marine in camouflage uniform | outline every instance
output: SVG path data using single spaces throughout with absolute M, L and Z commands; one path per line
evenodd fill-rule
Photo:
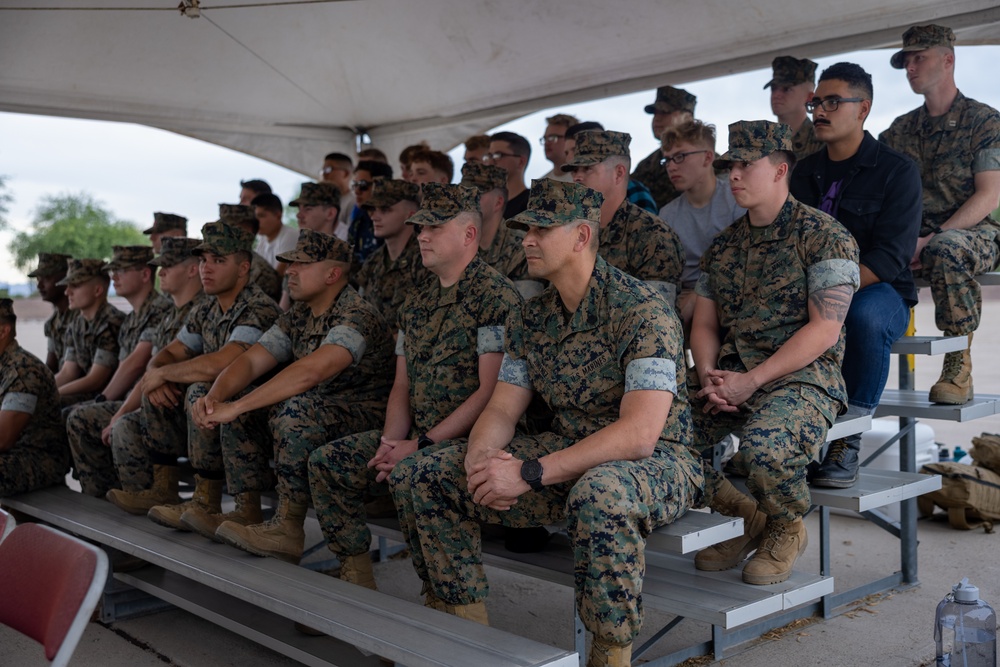
M 118 366 L 120 348 L 118 342 L 118 334 L 125 317 L 124 313 L 107 302 L 106 290 L 101 299 L 102 303 L 89 321 L 82 313 L 72 322 L 65 339 L 65 349 L 60 376 L 67 363 L 75 364 L 78 374 L 76 379 L 87 377 L 94 365 L 102 366 L 114 371 Z M 79 286 L 98 277 L 107 280 L 103 259 L 69 259 L 68 264 L 69 268 L 66 278 L 58 284 Z M 64 407 L 94 398 L 100 390 L 66 394 L 61 390 L 61 400 Z
M 417 441 L 424 448 L 456 431 L 463 436 L 469 431 L 444 422 L 468 403 L 467 409 L 476 403 L 474 394 L 491 392 L 494 385 L 481 382 L 491 354 L 498 369 L 507 317 L 519 308 L 521 300 L 510 281 L 484 262 L 481 253 L 470 257 L 456 285 L 443 288 L 437 278 L 411 297 L 401 311 L 396 349 L 398 374 L 392 392 L 405 392 L 405 398 L 391 398 L 383 429 L 359 433 L 331 443 L 315 451 L 309 459 L 309 472 L 313 503 L 330 550 L 344 563 L 367 553 L 371 540 L 364 504 L 365 493 L 376 496 L 386 493 L 385 471 L 368 465 L 375 458 L 384 438 Z M 415 216 L 415 224 L 438 225 L 451 222 L 463 209 L 478 210 L 479 197 L 457 185 L 426 189 L 424 209 Z M 456 255 L 455 262 L 464 261 L 464 256 Z
M 974 276 L 994 270 L 1000 258 L 997 247 L 999 224 L 988 211 L 981 220 L 961 220 L 960 208 L 977 194 L 977 177 L 1000 170 L 1000 113 L 991 107 L 964 96 L 954 85 L 954 70 L 942 64 L 937 86 L 954 95 L 950 107 L 942 115 L 932 116 L 926 104 L 895 119 L 879 139 L 914 160 L 919 165 L 923 187 L 923 219 L 917 248 L 920 267 L 914 274 L 929 281 L 935 308 L 936 326 L 946 335 L 972 337 L 981 320 L 981 289 Z M 941 376 L 930 392 L 930 401 L 961 405 L 973 397 L 971 353 L 967 350 L 946 354 Z M 948 54 L 932 52 L 935 58 L 953 60 L 954 33 L 943 25 L 912 26 L 903 36 L 903 49 L 892 56 L 891 65 L 899 70 L 906 67 L 906 53 L 930 49 L 951 50 Z M 994 181 L 978 186 L 986 191 L 990 209 L 996 206 L 1000 188 Z M 941 91 L 920 89 L 924 95 Z
M 785 200 L 777 216 L 770 222 L 755 219 L 752 205 L 750 211 L 717 236 L 702 259 L 691 339 L 697 382 L 706 388 L 692 402 L 695 430 L 694 447 L 708 456 L 713 445 L 731 432 L 740 437 L 740 449 L 730 464 L 736 473 L 747 477 L 747 487 L 756 502 L 739 493 L 721 472 L 705 466 L 705 493 L 710 506 L 724 514 L 744 516 L 746 536 L 699 552 L 695 566 L 705 570 L 721 570 L 739 565 L 759 543 L 758 553 L 743 571 L 744 582 L 757 584 L 777 583 L 788 577 L 795 559 L 805 546 L 805 529 L 800 520 L 811 505 L 805 473 L 837 415 L 846 408 L 847 396 L 840 370 L 844 351 L 843 312 L 837 320 L 825 309 L 828 299 L 847 300 L 859 286 L 858 247 L 850 233 L 832 217 L 791 198 L 783 173 L 769 180 L 769 191 L 748 178 L 751 195 L 770 205 Z M 745 170 L 774 168 L 767 156 L 778 151 L 791 152 L 791 130 L 787 125 L 761 121 L 743 121 L 730 125 L 730 150 L 719 161 L 750 164 L 739 168 L 739 183 Z M 812 360 L 790 356 L 785 363 L 804 362 L 798 369 L 773 379 L 766 375 L 764 364 L 801 331 L 799 349 L 813 340 L 821 325 L 821 332 L 839 331 L 837 342 Z M 736 411 L 705 410 L 715 385 L 736 390 L 744 379 L 759 388 L 727 407 Z
M 681 329 L 675 316 L 650 287 L 607 264 L 589 240 L 584 251 L 574 252 L 558 267 L 543 264 L 537 271 L 554 278 L 556 269 L 574 277 L 591 274 L 580 304 L 569 312 L 556 283 L 528 302 L 508 320 L 505 353 L 496 392 L 467 442 L 460 440 L 441 443 L 438 449 L 403 461 L 389 477 L 416 569 L 429 595 L 426 604 L 442 606 L 455 614 L 486 622 L 482 603 L 489 590 L 480 555 L 480 521 L 519 527 L 541 525 L 566 520 L 574 551 L 577 613 L 594 636 L 594 654 L 614 655 L 614 664 L 628 664 L 630 645 L 642 625 L 641 594 L 645 537 L 700 501 L 702 477 L 699 464 L 686 447 L 692 429 L 683 380 L 676 372 L 684 367 Z M 555 227 L 583 221 L 593 235 L 600 217 L 601 194 L 580 185 L 544 179 L 533 181 L 528 209 L 507 223 L 527 227 Z M 540 394 L 555 413 L 552 431 L 534 436 L 517 435 L 510 410 L 525 409 L 533 392 Z M 637 450 L 627 449 L 636 443 L 613 433 L 626 417 L 661 430 L 655 445 Z M 496 507 L 478 494 L 503 475 L 483 479 L 480 464 L 492 460 L 518 481 L 506 492 L 497 485 L 487 492 L 497 499 Z M 595 465 L 587 463 L 619 446 L 635 460 L 611 460 Z M 583 233 L 570 230 L 575 236 L 549 236 L 571 247 Z M 563 481 L 544 477 L 549 466 L 565 472 Z M 515 458 L 489 457 L 499 446 Z M 525 240 L 529 258 L 535 247 L 531 230 Z M 467 481 L 466 465 L 476 473 Z
M 47 365 L 54 372 L 58 371 L 63 359 L 65 350 L 65 337 L 70 325 L 79 316 L 79 311 L 68 307 L 63 286 L 61 290 L 53 285 L 64 278 L 67 272 L 67 261 L 72 258 L 68 255 L 52 253 L 39 253 L 37 269 L 27 274 L 29 278 L 39 279 L 39 291 L 45 300 L 54 304 L 53 312 L 44 324 L 43 330 L 47 340 Z
M 627 133 L 602 130 L 587 130 L 576 135 L 575 157 L 561 167 L 565 171 L 574 171 L 575 182 L 597 184 L 596 177 L 602 181 L 604 200 L 609 203 L 620 197 L 620 203 L 609 219 L 606 205 L 602 211 L 599 252 L 609 264 L 645 282 L 659 293 L 671 306 L 675 305 L 684 266 L 684 253 L 679 237 L 663 220 L 633 204 L 624 197 L 627 184 L 627 164 L 631 136 Z M 610 185 L 598 174 L 588 172 L 586 169 L 614 159 L 625 160 L 626 178 L 620 186 Z
M 43 487 L 61 483 L 69 467 L 69 454 L 60 409 L 60 401 L 51 370 L 35 356 L 21 348 L 16 339 L 16 320 L 11 299 L 0 299 L 0 426 L 0 497 L 6 497 Z
M 484 235 L 480 240 L 480 256 L 486 264 L 492 267 L 518 285 L 520 281 L 532 280 L 527 271 L 527 263 L 521 243 L 524 234 L 503 224 L 503 206 L 506 200 L 506 188 L 507 170 L 496 165 L 488 165 L 481 162 L 466 162 L 462 168 L 462 177 L 460 185 L 477 190 L 480 204 L 480 213 L 483 217 Z M 496 224 L 494 235 L 488 245 L 484 246 L 486 229 Z M 495 213 L 492 208 L 499 208 Z
M 186 237 L 187 233 L 187 218 L 173 213 L 158 212 L 154 212 L 154 221 L 152 226 L 144 230 L 143 234 L 149 236 L 151 244 L 155 253 L 161 253 L 162 245 L 162 239 L 169 237 Z
M 405 245 L 397 257 L 391 258 L 390 251 L 391 240 L 387 240 L 366 259 L 355 277 L 358 292 L 378 309 L 390 328 L 395 329 L 399 310 L 414 288 L 423 284 L 430 276 L 422 262 L 417 240 L 411 226 L 405 225 L 402 232 L 407 238 Z M 373 193 L 363 207 L 370 213 L 377 208 L 390 208 L 404 201 L 412 202 L 415 207 L 419 206 L 419 186 L 402 180 L 375 178 L 373 185 Z
M 812 99 L 815 82 L 815 72 L 818 64 L 808 59 L 798 59 L 791 56 L 777 56 L 772 62 L 772 79 L 764 85 L 764 89 L 772 88 L 771 100 L 772 108 L 780 122 L 798 126 L 792 137 L 792 151 L 798 160 L 823 148 L 824 144 L 816 138 L 813 122 L 805 112 L 804 103 Z M 775 109 L 775 102 L 781 105 L 782 114 Z M 788 106 L 793 106 L 793 110 L 788 110 Z M 794 99 L 785 100 L 789 96 Z
M 116 473 L 110 448 L 104 445 L 101 439 L 102 430 L 121 406 L 131 387 L 125 387 L 121 400 L 107 400 L 103 391 L 94 400 L 80 405 L 69 412 L 66 420 L 67 430 L 75 471 L 84 493 L 102 498 L 107 491 L 118 486 Z M 151 347 L 158 326 L 172 308 L 171 300 L 152 289 L 155 273 L 151 277 L 149 291 L 138 308 L 127 314 L 119 331 L 119 363 L 116 375 L 122 371 L 125 360 L 135 352 L 139 343 L 149 343 Z M 110 271 L 115 271 L 146 266 L 154 257 L 150 246 L 115 246 L 113 260 L 104 267 Z M 143 368 L 149 359 L 148 352 L 141 360 Z M 116 382 L 114 376 L 109 383 L 109 387 Z
M 178 406 L 157 406 L 144 393 L 140 415 L 140 438 L 124 442 L 119 438 L 113 438 L 114 460 L 130 462 L 130 466 L 118 467 L 119 479 L 126 490 L 133 484 L 127 477 L 128 468 L 144 468 L 135 461 L 146 461 L 154 466 L 154 480 L 151 488 L 138 492 L 109 491 L 107 498 L 119 507 L 133 513 L 142 513 L 158 504 L 175 499 L 179 471 L 176 466 L 177 457 L 186 455 L 200 480 L 222 480 L 224 471 L 217 429 L 198 429 L 188 417 L 194 401 L 205 395 L 213 378 L 235 355 L 253 345 L 280 314 L 277 304 L 256 285 L 248 282 L 246 277 L 237 277 L 235 284 L 239 289 L 225 310 L 218 296 L 232 293 L 216 283 L 209 290 L 204 258 L 201 272 L 208 292 L 217 297 L 206 299 L 193 308 L 175 339 L 152 360 L 144 380 L 144 386 L 155 373 L 167 385 L 183 388 Z M 250 232 L 238 226 L 218 222 L 205 225 L 202 230 L 203 242 L 191 252 L 198 255 L 211 254 L 213 259 L 250 252 L 254 238 Z M 173 377 L 203 377 L 190 383 Z M 160 470 L 160 479 L 156 478 L 156 465 Z
M 661 138 L 660 133 L 670 125 L 675 125 L 693 118 L 697 98 L 685 90 L 667 86 L 658 87 L 655 102 L 645 107 L 645 112 L 653 115 L 653 133 L 658 145 Z M 662 151 L 658 148 L 637 164 L 631 175 L 631 179 L 642 183 L 649 189 L 658 210 L 674 199 L 680 194 L 673 185 L 661 163 Z
M 282 289 L 282 277 L 269 262 L 256 252 L 251 250 L 251 265 L 249 282 L 256 285 L 268 296 L 277 303 L 281 301 Z M 237 204 L 219 204 L 219 222 L 240 226 L 250 232 L 256 238 L 259 228 L 259 222 L 256 217 L 252 206 Z

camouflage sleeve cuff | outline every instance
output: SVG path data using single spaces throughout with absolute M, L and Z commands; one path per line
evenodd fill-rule
M 501 367 L 499 372 L 498 381 L 524 388 L 531 389 L 531 384 L 528 377 L 528 370 L 527 361 L 523 359 L 514 359 L 505 353 L 503 357 Z
M 332 328 L 327 335 L 323 342 L 324 345 L 337 345 L 349 350 L 353 360 L 352 366 L 356 366 L 362 359 L 366 351 L 367 345 L 363 335 L 354 328 L 342 325 L 339 325 Z
M 38 399 L 36 395 L 27 393 L 11 392 L 4 395 L 0 410 L 5 411 L 13 411 L 34 414 Z
M 402 330 L 399 330 L 397 333 L 395 349 L 395 356 L 405 356 L 405 350 L 404 346 L 405 340 L 405 336 Z
M 178 333 L 176 339 L 196 355 L 201 355 L 204 351 L 204 342 L 203 337 L 199 334 L 191 332 L 185 324 Z
M 808 288 L 810 294 L 835 286 L 846 285 L 851 285 L 855 291 L 860 287 L 860 269 L 857 263 L 848 259 L 829 259 L 818 262 L 808 268 Z
M 270 354 L 275 358 L 278 363 L 286 363 L 292 359 L 292 343 L 290 339 L 279 326 L 271 326 L 260 338 L 257 342 Z
M 50 337 L 47 341 L 47 352 L 54 353 L 56 348 L 56 344 L 55 339 Z
M 75 349 L 74 347 L 66 347 L 64 351 L 63 362 L 72 362 L 76 363 L 77 359 Z
M 668 304 L 673 305 L 676 303 L 677 288 L 675 284 L 666 281 L 650 280 L 645 280 L 646 284 L 660 295 Z
M 156 329 L 152 327 L 143 330 L 140 334 L 139 338 L 139 342 L 147 342 L 151 343 L 155 340 L 156 336 Z
M 973 174 L 985 171 L 989 171 L 1000 170 L 1000 148 L 990 148 L 981 150 L 977 152 L 974 158 L 972 169 Z
M 505 326 L 487 326 L 485 327 L 479 327 L 477 331 L 477 355 L 481 355 L 491 353 L 503 352 L 504 346 Z
M 246 325 L 241 325 L 234 328 L 227 342 L 230 343 L 244 343 L 252 345 L 256 343 L 261 337 L 263 333 L 259 328 Z
M 118 364 L 118 359 L 115 354 L 115 353 L 109 350 L 100 349 L 95 352 L 93 361 L 94 365 L 98 365 L 110 368 L 116 368 Z
M 667 391 L 676 395 L 677 391 L 676 372 L 676 365 L 673 360 L 662 358 L 642 358 L 633 360 L 626 366 L 625 392 L 640 390 L 650 390 Z
M 702 272 L 694 289 L 696 295 L 715 301 L 715 296 L 710 286 L 708 273 Z

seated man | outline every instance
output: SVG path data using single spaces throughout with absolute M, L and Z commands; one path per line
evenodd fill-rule
M 401 313 L 396 349 L 396 372 L 382 430 L 373 430 L 337 440 L 313 452 L 309 462 L 309 478 L 314 506 L 329 547 L 341 562 L 340 579 L 375 589 L 369 554 L 371 535 L 366 524 L 364 493 L 384 491 L 384 480 L 400 460 L 439 441 L 466 436 L 494 391 L 501 360 L 505 325 L 509 313 L 519 307 L 520 299 L 510 282 L 483 262 L 477 254 L 479 225 L 478 202 L 474 191 L 453 185 L 425 188 L 424 208 L 409 220 L 422 226 L 420 242 L 434 280 L 413 293 Z
M 338 223 L 339 209 L 341 198 L 340 192 L 335 185 L 326 181 L 318 183 L 306 182 L 301 184 L 299 197 L 289 202 L 289 206 L 298 208 L 296 218 L 300 229 L 307 229 L 332 235 Z
M 206 224 L 202 230 L 203 241 L 192 252 L 200 257 L 199 270 L 207 297 L 192 310 L 176 338 L 153 358 L 142 380 L 141 437 L 127 440 L 113 439 L 114 460 L 128 463 L 117 467 L 123 490 L 113 489 L 106 494 L 109 501 L 130 514 L 145 514 L 156 506 L 181 503 L 178 494 L 179 469 L 176 458 L 186 455 L 196 473 L 196 497 L 219 506 L 224 470 L 217 430 L 206 431 L 196 428 L 189 417 L 194 402 L 206 393 L 211 382 L 239 355 L 254 344 L 279 315 L 279 308 L 258 286 L 249 282 L 253 235 L 240 227 L 222 222 Z M 137 491 L 129 475 L 133 469 L 145 469 L 149 464 L 153 466 L 153 478 L 149 487 Z
M 795 163 L 789 126 L 766 121 L 742 121 L 729 126 L 729 151 L 716 162 L 730 167 L 730 186 L 737 202 L 748 212 L 719 235 L 703 258 L 691 333 L 691 346 L 700 390 L 694 403 L 695 447 L 704 452 L 730 432 L 740 433 L 740 449 L 730 463 L 746 480 L 752 499 L 738 491 L 723 474 L 705 465 L 707 504 L 721 514 L 743 517 L 746 534 L 697 553 L 696 568 L 711 571 L 733 568 L 757 550 L 742 572 L 745 583 L 765 585 L 785 581 L 808 542 L 802 518 L 811 505 L 805 469 L 816 455 L 837 415 L 843 411 L 847 399 L 840 370 L 844 347 L 843 323 L 859 278 L 857 245 L 846 229 L 828 215 L 799 203 L 788 194 L 788 176 Z
M 251 265 L 249 281 L 261 288 L 263 292 L 277 303 L 281 301 L 282 295 L 282 277 L 276 269 L 263 257 L 255 251 L 251 250 Z M 219 221 L 241 227 L 256 238 L 260 230 L 260 224 L 255 214 L 254 206 L 239 204 L 219 204 Z
M 163 522 L 178 528 L 188 528 L 260 556 L 270 556 L 298 564 L 304 548 L 304 522 L 309 500 L 307 463 L 311 452 L 333 438 L 372 428 L 384 410 L 389 391 L 392 346 L 383 317 L 348 284 L 352 253 L 346 243 L 334 236 L 302 229 L 295 250 L 278 256 L 288 264 L 289 288 L 294 304 L 257 342 L 220 374 L 206 395 L 195 404 L 194 420 L 201 429 L 221 426 L 221 438 L 228 490 L 236 497 L 236 510 L 226 514 L 193 500 L 162 513 Z M 269 487 L 272 474 L 268 462 L 274 456 L 279 504 L 273 518 L 262 523 L 260 493 Z M 278 364 L 289 364 L 254 389 L 250 383 L 278 368 Z
M 594 638 L 588 665 L 630 665 L 631 643 L 640 630 L 644 540 L 653 529 L 674 520 L 701 499 L 701 467 L 685 446 L 690 437 L 690 419 L 683 379 L 683 353 L 678 320 L 653 289 L 609 265 L 597 252 L 602 195 L 580 185 L 544 179 L 533 181 L 528 209 L 507 223 L 527 229 L 524 244 L 531 276 L 551 282 L 548 288 L 510 316 L 498 385 L 467 440 L 445 441 L 432 450 L 398 463 L 389 480 L 418 575 L 424 583 L 426 605 L 486 624 L 485 602 L 488 589 L 480 553 L 480 521 L 518 527 L 535 526 L 566 520 L 575 551 L 577 613 Z M 551 431 L 532 436 L 516 435 L 516 426 L 537 391 L 556 414 Z
M 69 467 L 69 451 L 67 447 L 65 430 L 60 412 L 60 402 L 52 373 L 38 358 L 21 348 L 16 339 L 16 317 L 11 299 L 3 298 L 0 302 L 0 498 L 52 485 L 61 483 Z
M 912 160 L 879 142 L 863 128 L 872 107 L 873 93 L 871 76 L 856 64 L 843 62 L 831 66 L 822 73 L 811 107 L 817 136 L 824 147 L 802 160 L 794 170 L 790 186 L 792 195 L 801 202 L 830 214 L 846 227 L 858 244 L 860 253 L 860 288 L 853 298 L 845 321 L 846 341 L 842 372 L 848 395 L 848 415 L 874 415 L 888 377 L 892 344 L 905 333 L 910 317 L 910 309 L 918 300 L 910 266 L 921 222 L 921 183 L 918 168 Z M 857 434 L 832 442 L 821 465 L 810 476 L 811 485 L 846 489 L 854 484 L 858 476 L 861 435 Z
M 654 137 L 659 143 L 664 132 L 668 128 L 693 119 L 697 101 L 696 97 L 685 90 L 669 86 L 657 87 L 655 102 L 644 108 L 645 112 L 652 115 L 651 126 Z M 660 163 L 662 155 L 658 148 L 638 163 L 631 175 L 632 179 L 642 183 L 649 189 L 658 210 L 677 197 L 679 193 L 673 185 Z
M 382 245 L 382 241 L 374 236 L 372 221 L 363 206 L 370 199 L 374 178 L 393 179 L 392 169 L 387 163 L 370 160 L 360 160 L 354 170 L 354 175 L 351 185 L 355 198 L 355 205 L 351 216 L 348 233 L 348 242 L 352 250 L 355 268 L 359 267 Z
M 575 182 L 600 192 L 603 196 L 601 211 L 599 252 L 608 263 L 626 273 L 645 282 L 659 293 L 671 307 L 675 304 L 684 264 L 682 247 L 677 234 L 660 219 L 626 200 L 629 177 L 631 135 L 622 132 L 590 130 L 577 134 L 574 158 L 563 165 L 563 171 L 573 171 Z
M 170 213 L 160 212 L 154 212 L 154 224 L 142 232 L 149 237 L 154 253 L 159 254 L 161 250 L 162 239 L 169 237 L 186 237 L 188 219 L 182 216 Z
M 46 364 L 54 374 L 59 371 L 65 351 L 65 339 L 70 323 L 78 316 L 79 311 L 69 308 L 68 299 L 65 294 L 66 286 L 58 283 L 65 278 L 67 271 L 67 263 L 71 256 L 53 253 L 39 253 L 37 268 L 26 275 L 30 278 L 36 278 L 38 292 L 42 299 L 53 305 L 53 312 L 44 324 L 44 331 L 48 345 Z
M 678 301 L 678 310 L 686 335 L 689 331 L 695 301 L 694 288 L 701 274 L 699 266 L 702 257 L 716 235 L 745 213 L 745 209 L 736 204 L 727 179 L 716 175 L 714 168 L 716 134 L 714 125 L 706 125 L 696 119 L 666 129 L 662 135 L 661 148 L 666 172 L 673 186 L 681 195 L 660 209 L 659 216 L 678 236 L 683 247 L 685 257 Z
M 70 308 L 80 311 L 67 333 L 65 354 L 55 379 L 64 408 L 93 398 L 103 390 L 117 367 L 119 354 L 118 334 L 125 315 L 107 301 L 110 282 L 103 259 L 69 259 L 67 276 L 59 283 L 65 286 Z
M 454 164 L 450 156 L 445 153 L 428 149 L 412 153 L 410 165 L 410 175 L 409 182 L 418 185 L 429 183 L 450 184 L 454 175 Z
M 788 124 L 793 131 L 792 146 L 796 158 L 800 160 L 822 148 L 822 143 L 817 138 L 813 124 L 806 112 L 806 105 L 814 96 L 816 63 L 808 59 L 800 59 L 790 56 L 778 56 L 773 59 L 772 64 L 773 75 L 770 81 L 764 85 L 764 89 L 770 88 L 770 106 L 779 123 Z

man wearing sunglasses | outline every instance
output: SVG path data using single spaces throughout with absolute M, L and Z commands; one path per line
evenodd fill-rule
M 823 144 L 816 136 L 813 125 L 805 110 L 804 104 L 813 98 L 815 75 L 817 64 L 809 59 L 799 59 L 789 56 L 778 56 L 772 62 L 773 77 L 763 88 L 771 88 L 770 97 L 771 108 L 780 123 L 788 124 L 793 129 L 792 145 L 793 151 L 799 160 L 821 148 Z
M 841 62 L 822 72 L 815 97 L 804 106 L 812 113 L 816 134 L 825 146 L 802 161 L 792 173 L 790 191 L 797 200 L 831 214 L 852 233 L 860 248 L 860 288 L 853 298 L 845 320 L 846 342 L 842 370 L 848 398 L 848 414 L 873 415 L 888 377 L 892 344 L 904 333 L 909 320 L 909 309 L 918 301 L 910 265 L 921 220 L 921 183 L 916 163 L 873 138 L 863 127 L 871 111 L 873 92 L 871 76 L 857 64 Z M 820 466 L 811 470 L 810 482 L 817 487 L 850 488 L 857 481 L 861 435 L 855 435 L 832 442 Z
M 372 220 L 365 209 L 365 205 L 371 197 L 375 178 L 393 179 L 392 169 L 388 164 L 371 160 L 360 160 L 355 168 L 353 179 L 350 184 L 356 201 L 350 220 L 347 240 L 352 249 L 355 265 L 352 274 L 356 274 L 366 259 L 382 246 L 383 241 L 375 236 Z

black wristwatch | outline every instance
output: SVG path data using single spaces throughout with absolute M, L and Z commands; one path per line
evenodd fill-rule
M 99 393 L 94 397 L 93 402 L 94 403 L 102 403 L 108 400 L 107 399 L 106 397 L 103 393 Z
M 520 472 L 522 479 L 535 491 L 540 491 L 544 489 L 544 484 L 542 483 L 543 467 L 538 459 L 525 460 L 522 464 Z
M 417 439 L 418 449 L 422 449 L 436 444 L 435 441 L 430 438 L 425 434 L 421 434 Z
M 931 232 L 936 235 L 944 233 L 945 229 L 944 231 L 941 226 L 936 226 L 931 229 Z

